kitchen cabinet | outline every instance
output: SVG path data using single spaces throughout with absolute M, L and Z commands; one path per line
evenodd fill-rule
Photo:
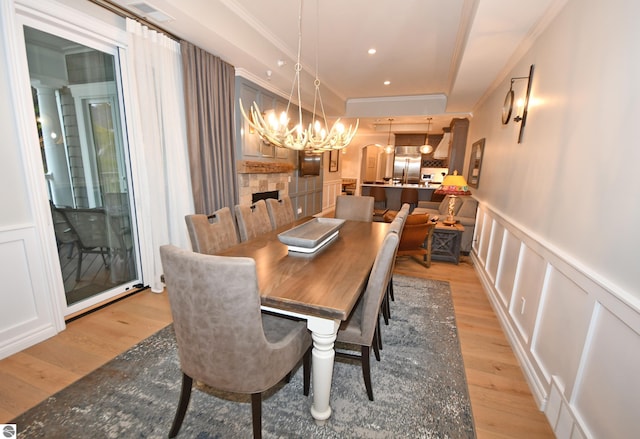
M 464 162 L 466 149 L 467 137 L 469 126 L 469 120 L 465 118 L 454 118 L 450 125 L 451 138 L 448 157 L 448 166 L 450 175 L 457 170 L 459 175 L 463 175 L 464 169 Z

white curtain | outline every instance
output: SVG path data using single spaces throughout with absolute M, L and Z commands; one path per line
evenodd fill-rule
M 194 212 L 189 170 L 184 104 L 180 43 L 127 18 L 127 31 L 130 39 L 127 54 L 127 64 L 130 70 L 128 77 L 133 96 L 131 120 L 132 155 L 139 187 L 134 188 L 135 203 L 140 225 L 139 231 L 144 279 L 155 293 L 164 289 L 160 277 L 163 271 L 159 253 L 159 246 L 170 243 L 190 250 L 190 243 L 183 216 Z

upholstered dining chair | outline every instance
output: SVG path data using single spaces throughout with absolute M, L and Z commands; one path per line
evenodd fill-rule
M 341 324 L 337 334 L 337 342 L 361 346 L 360 355 L 337 348 L 335 354 L 339 357 L 355 358 L 360 360 L 366 389 L 369 400 L 374 401 L 370 370 L 370 349 L 373 348 L 377 360 L 380 361 L 379 346 L 379 317 L 382 301 L 385 294 L 390 277 L 394 259 L 399 240 L 396 233 L 388 233 L 385 238 L 376 258 L 365 289 L 349 318 Z
M 205 255 L 192 252 L 170 245 L 160 247 L 160 252 L 176 337 L 182 377 L 182 387 L 179 402 L 169 436 L 174 438 L 180 430 L 190 400 L 193 379 L 217 390 L 251 395 L 253 430 L 254 438 L 261 438 L 261 393 L 269 389 L 288 376 L 303 358 L 304 395 L 308 395 L 310 378 L 310 357 L 311 337 L 305 322 L 261 313 L 255 261 L 251 258 Z
M 374 198 L 370 196 L 341 195 L 336 197 L 335 218 L 339 218 L 349 220 L 372 222 L 373 220 L 374 202 Z
M 404 203 L 398 212 L 398 213 L 392 222 L 389 228 L 389 232 L 398 233 L 398 239 L 402 239 L 402 231 L 407 220 L 411 207 L 408 203 Z M 391 270 L 391 278 L 389 279 L 389 283 L 386 300 L 390 299 L 394 302 L 396 299 L 393 293 L 393 270 Z M 385 319 L 385 323 L 389 323 L 389 318 L 391 315 L 391 309 L 387 306 Z M 395 257 L 394 259 L 393 265 L 395 268 Z M 391 305 L 388 303 L 387 301 L 387 305 Z
M 185 219 L 193 251 L 205 254 L 215 254 L 239 242 L 238 234 L 231 211 L 228 207 L 224 207 L 209 215 L 199 214 L 186 215 Z
M 279 199 L 269 199 L 265 200 L 272 227 L 274 230 L 279 227 L 294 222 L 296 218 L 290 198 L 286 194 Z
M 270 220 L 265 201 L 263 200 L 258 200 L 257 202 L 251 205 L 235 205 L 235 211 L 240 239 L 243 242 L 270 231 L 272 230 L 271 220 Z
M 398 235 L 399 240 L 401 240 L 402 233 L 410 207 L 406 202 L 402 207 L 390 225 L 388 233 L 394 233 Z M 390 302 L 395 300 L 393 288 L 393 274 L 391 274 L 387 287 L 387 289 L 382 306 L 382 313 L 385 324 L 388 325 L 391 315 Z M 394 256 L 393 265 L 391 273 L 393 273 L 393 269 L 395 266 L 395 254 Z

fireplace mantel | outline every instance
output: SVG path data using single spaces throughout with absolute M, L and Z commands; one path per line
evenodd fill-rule
M 260 174 L 283 173 L 293 172 L 294 168 L 294 165 L 287 162 L 274 162 L 252 161 L 237 161 L 237 174 Z

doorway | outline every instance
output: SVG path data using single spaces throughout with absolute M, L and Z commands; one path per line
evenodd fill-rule
M 67 307 L 65 316 L 120 294 L 131 287 L 140 286 L 139 257 L 133 193 L 130 181 L 130 166 L 124 133 L 116 47 L 110 52 L 101 50 L 24 25 L 24 33 L 39 143 L 60 264 L 60 278 L 63 283 Z

